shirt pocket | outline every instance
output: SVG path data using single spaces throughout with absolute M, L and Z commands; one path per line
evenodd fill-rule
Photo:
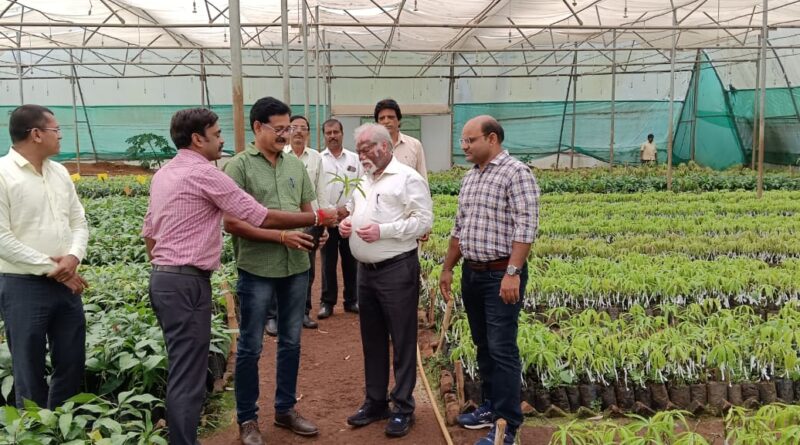
M 375 193 L 373 197 L 371 217 L 372 221 L 379 224 L 395 222 L 403 218 L 404 214 L 405 206 L 402 190 L 392 190 L 387 192 Z

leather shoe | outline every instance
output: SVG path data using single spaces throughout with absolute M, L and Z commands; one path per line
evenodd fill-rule
M 393 437 L 403 437 L 409 432 L 415 420 L 413 413 L 407 414 L 393 413 L 388 420 L 385 430 L 385 435 Z
M 322 304 L 320 309 L 318 313 L 318 319 L 324 319 L 330 317 L 333 313 L 333 309 L 330 305 L 326 304 Z
M 370 424 L 376 421 L 387 419 L 389 416 L 388 406 L 386 403 L 381 407 L 376 407 L 371 405 L 366 401 L 358 410 L 356 413 L 347 418 L 347 423 L 352 426 L 357 427 L 362 427 Z
M 306 328 L 310 329 L 314 329 L 318 327 L 318 323 L 310 318 L 309 314 L 305 314 L 303 320 L 303 327 Z
M 289 429 L 298 435 L 307 436 L 317 435 L 319 431 L 317 426 L 309 420 L 302 417 L 294 408 L 284 413 L 275 413 L 274 425 Z
M 240 438 L 242 445 L 264 445 L 265 443 L 262 436 L 258 426 L 257 420 L 251 420 L 243 423 L 239 425 Z
M 278 333 L 277 323 L 276 319 L 268 319 L 266 325 L 266 332 L 269 336 L 276 337 Z
M 358 303 L 348 305 L 344 305 L 344 308 L 345 312 L 353 313 L 358 314 L 359 312 L 359 308 Z

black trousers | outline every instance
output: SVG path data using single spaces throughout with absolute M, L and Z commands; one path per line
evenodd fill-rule
M 150 300 L 164 335 L 169 360 L 166 403 L 170 445 L 195 445 L 197 438 L 197 432 L 206 390 L 206 380 L 208 365 L 212 308 L 211 299 L 211 287 L 209 278 L 165 272 L 153 271 L 150 277 Z
M 0 312 L 5 323 L 5 331 L 12 358 L 16 407 L 23 408 L 25 399 L 35 402 L 38 406 L 52 410 L 79 392 L 84 375 L 85 359 L 85 318 L 80 295 L 74 295 L 67 286 L 42 276 L 9 274 L 0 274 Z M 45 371 L 46 356 L 48 345 L 53 369 L 49 387 L 46 380 Z
M 329 238 L 325 246 L 321 249 L 322 259 L 322 284 L 321 303 L 329 305 L 332 307 L 336 305 L 338 297 L 337 263 L 340 254 L 342 259 L 342 272 L 344 284 L 343 294 L 344 304 L 349 305 L 355 304 L 358 300 L 356 295 L 357 283 L 357 262 L 351 253 L 348 239 L 341 237 L 337 229 L 329 229 Z
M 413 392 L 416 382 L 417 308 L 419 297 L 419 260 L 415 250 L 412 255 L 374 270 L 363 264 L 358 265 L 358 289 L 359 315 L 365 371 L 366 399 L 374 406 L 387 403 L 387 390 L 389 383 L 389 348 L 390 340 L 393 347 L 393 362 L 395 385 L 390 394 L 394 412 L 406 414 L 413 413 L 415 406 Z

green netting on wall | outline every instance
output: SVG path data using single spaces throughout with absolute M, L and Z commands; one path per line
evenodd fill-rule
M 458 104 L 454 106 L 453 161 L 457 164 L 465 164 L 466 160 L 458 142 L 461 129 L 468 120 L 479 115 L 488 114 L 498 119 L 505 131 L 504 147 L 517 157 L 535 159 L 561 152 L 563 157 L 568 155 L 572 148 L 572 102 L 567 104 L 565 117 L 564 102 L 527 102 L 523 103 L 498 103 Z M 630 164 L 639 163 L 639 148 L 649 133 L 654 133 L 659 160 L 665 160 L 669 110 L 669 103 L 664 101 L 616 101 L 615 106 L 615 131 L 614 164 Z M 611 123 L 611 101 L 580 101 L 576 103 L 575 121 L 575 141 L 574 148 L 576 152 L 607 162 L 609 158 Z M 682 105 L 676 101 L 673 112 L 673 119 L 677 119 Z M 568 165 L 568 160 L 561 159 L 562 165 Z
M 698 164 L 716 169 L 723 169 L 744 163 L 746 154 L 743 149 L 727 94 L 716 71 L 704 53 L 700 53 L 699 63 L 693 72 L 679 122 L 676 129 L 673 147 L 673 164 L 680 164 L 693 159 Z M 694 156 L 691 152 L 694 138 Z
M 796 165 L 800 159 L 800 117 L 793 104 L 800 104 L 800 87 L 791 88 L 775 88 L 767 89 L 765 103 L 765 162 L 774 164 L 789 165 Z M 738 90 L 730 92 L 730 100 L 742 145 L 748 147 L 746 164 L 750 161 L 750 149 L 753 143 L 753 111 L 754 96 L 758 94 L 758 90 L 750 89 L 746 90 Z M 789 94 L 794 95 L 794 103 L 792 98 Z
M 82 107 L 78 109 L 80 151 L 82 159 L 92 159 L 94 154 L 91 146 L 93 137 L 98 159 L 105 160 L 125 159 L 128 146 L 124 143 L 127 138 L 143 133 L 152 133 L 166 137 L 169 141 L 169 125 L 172 116 L 176 111 L 193 106 L 88 106 L 86 109 L 92 132 L 91 138 L 87 125 L 80 122 L 85 120 Z M 72 159 L 76 157 L 75 130 L 72 107 L 66 106 L 49 107 L 54 112 L 62 130 L 61 153 L 56 159 L 61 160 Z M 232 105 L 220 105 L 211 107 L 219 116 L 225 142 L 224 151 L 231 153 L 234 149 Z M 0 155 L 7 153 L 10 142 L 8 130 L 8 117 L 16 106 L 0 106 Z M 311 125 L 311 146 L 316 147 L 316 108 L 311 105 L 308 119 Z M 249 107 L 245 106 L 246 141 L 252 140 L 252 133 L 249 129 Z M 303 114 L 304 105 L 292 105 L 292 111 L 296 114 Z M 320 126 L 325 119 L 321 115 Z

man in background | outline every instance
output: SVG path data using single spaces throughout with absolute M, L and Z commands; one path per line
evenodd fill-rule
M 653 164 L 657 164 L 657 151 L 656 146 L 654 142 L 654 134 L 648 134 L 647 141 L 643 143 L 640 147 L 640 156 L 641 164 L 646 165 Z
M 385 127 L 391 136 L 393 154 L 398 160 L 414 169 L 427 181 L 427 174 L 424 151 L 420 141 L 400 131 L 402 117 L 402 113 L 398 104 L 394 99 L 385 99 L 378 102 L 375 107 L 374 114 L 374 121 Z
M 349 213 L 344 206 L 358 190 L 346 190 L 342 181 L 335 178 L 357 181 L 363 176 L 363 170 L 357 154 L 342 147 L 343 129 L 341 122 L 335 119 L 330 119 L 322 124 L 327 148 L 321 153 L 322 160 L 323 180 L 326 185 L 320 197 L 327 205 L 337 208 L 338 218 L 342 221 Z M 356 261 L 351 252 L 348 239 L 340 235 L 339 227 L 329 229 L 329 238 L 322 250 L 322 289 L 320 309 L 318 315 L 321 320 L 331 316 L 338 299 L 337 263 L 340 256 L 343 281 L 343 304 L 345 312 L 358 313 L 359 309 L 356 293 L 357 275 Z

